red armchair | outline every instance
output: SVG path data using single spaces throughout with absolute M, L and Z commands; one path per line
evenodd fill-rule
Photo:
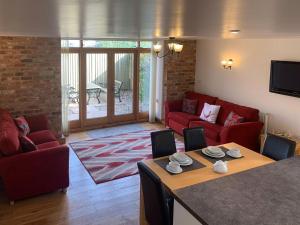
M 4 185 L 4 189 L 7 196 L 11 202 L 21 199 L 38 195 L 44 193 L 51 192 L 60 189 L 65 190 L 69 185 L 69 148 L 65 145 L 60 145 L 53 134 L 49 129 L 47 116 L 41 115 L 33 117 L 26 118 L 30 126 L 31 132 L 28 136 L 37 146 L 38 150 L 24 153 L 20 151 L 16 154 L 0 157 L 0 175 Z M 13 119 L 7 119 L 7 112 L 0 110 L 0 143 L 8 143 L 12 140 L 16 141 L 16 137 L 2 135 L 6 133 L 7 124 L 10 124 L 10 129 L 17 129 L 13 123 Z M 0 148 L 1 153 L 1 148 L 6 147 L 2 144 Z M 1 122 L 4 117 L 5 121 Z M 2 115 L 6 113 L 6 117 Z M 14 144 L 17 146 L 18 143 Z
M 235 142 L 248 148 L 259 152 L 259 137 L 263 124 L 259 120 L 259 110 L 248 107 L 239 105 L 221 100 L 215 97 L 214 97 L 193 92 L 187 92 L 185 97 L 191 99 L 197 99 L 198 103 L 196 115 L 182 112 L 182 102 L 181 100 L 165 102 L 165 125 L 169 127 L 181 135 L 183 135 L 183 129 L 189 127 L 196 127 L 200 126 L 204 128 L 205 135 L 208 145 L 217 145 L 226 143 Z M 217 120 L 215 124 L 204 121 L 199 118 L 205 102 L 212 104 L 220 105 L 221 107 Z M 232 111 L 246 118 L 245 122 L 228 127 L 223 126 L 228 115 Z

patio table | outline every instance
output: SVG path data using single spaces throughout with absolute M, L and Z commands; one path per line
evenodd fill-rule
M 87 83 L 86 91 L 88 96 L 88 99 L 87 104 L 89 104 L 89 101 L 93 93 L 94 94 L 95 94 L 96 97 L 98 101 L 99 104 L 100 102 L 100 97 L 101 87 L 98 85 L 94 83 Z

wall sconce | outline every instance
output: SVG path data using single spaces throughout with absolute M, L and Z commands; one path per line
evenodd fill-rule
M 233 61 L 232 59 L 227 59 L 229 60 L 222 60 L 221 63 L 224 69 L 230 69 L 231 71 L 232 67 Z

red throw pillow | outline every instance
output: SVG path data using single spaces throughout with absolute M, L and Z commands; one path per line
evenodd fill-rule
M 19 129 L 21 136 L 25 136 L 29 134 L 30 133 L 30 129 L 28 123 L 24 117 L 25 116 L 21 116 L 19 117 L 14 119 L 14 120 L 16 124 Z
M 23 152 L 28 152 L 32 151 L 37 150 L 37 146 L 35 145 L 31 139 L 26 136 L 20 136 L 19 140 L 20 139 L 21 148 Z
M 244 117 L 241 116 L 233 112 L 230 112 L 230 113 L 227 118 L 224 124 L 225 127 L 228 127 L 233 125 L 238 124 L 244 121 Z
M 187 98 L 183 99 L 182 110 L 182 112 L 190 113 L 191 114 L 195 114 L 196 112 L 198 100 L 196 99 L 185 99 Z

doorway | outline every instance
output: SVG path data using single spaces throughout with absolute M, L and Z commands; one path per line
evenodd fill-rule
M 68 82 L 68 117 L 71 130 L 79 130 L 113 125 L 131 122 L 146 121 L 148 117 L 149 102 L 151 55 L 150 50 L 152 42 L 126 41 L 103 41 L 99 40 L 93 41 L 89 40 L 85 41 L 79 41 L 79 47 L 70 47 L 70 41 L 65 41 L 62 45 L 62 76 L 67 76 Z

